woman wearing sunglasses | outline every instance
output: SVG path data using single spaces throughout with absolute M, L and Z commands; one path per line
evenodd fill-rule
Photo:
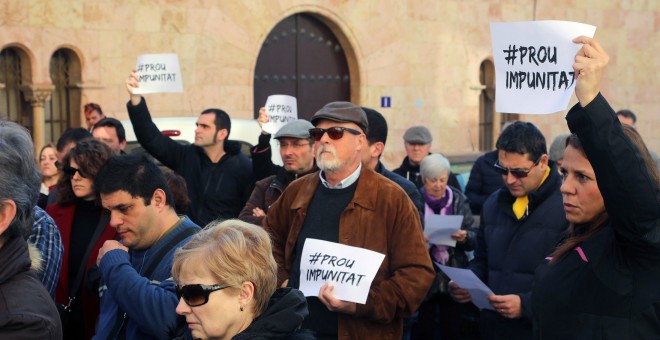
M 561 170 L 563 181 L 561 188 L 566 218 L 570 223 L 569 235 L 554 252 L 548 265 L 543 265 L 538 269 L 532 297 L 532 306 L 535 337 L 545 339 L 658 339 L 660 335 L 660 207 L 660 177 L 644 143 L 635 130 L 621 125 L 612 109 L 598 90 L 609 58 L 598 42 L 587 37 L 578 37 L 573 42 L 583 45 L 575 58 L 574 69 L 577 77 L 575 93 L 579 101 L 569 112 L 566 118 L 572 134 L 568 139 Z
M 102 142 L 91 139 L 79 142 L 75 148 L 71 149 L 63 159 L 61 175 L 57 185 L 58 194 L 56 203 L 48 206 L 47 211 L 55 221 L 60 232 L 64 249 L 60 274 L 56 290 L 56 300 L 60 309 L 65 339 L 89 339 L 94 332 L 95 323 L 99 313 L 99 304 L 96 275 L 89 270 L 95 263 L 100 248 L 106 240 L 116 239 L 116 229 L 108 227 L 109 215 L 102 207 L 93 186 L 93 180 L 101 166 L 112 154 L 111 149 Z
M 292 288 L 276 288 L 277 265 L 272 255 L 271 241 L 269 236 L 261 227 L 237 220 L 228 220 L 221 223 L 213 222 L 193 237 L 191 241 L 178 250 L 175 255 L 172 268 L 172 275 L 177 284 L 177 294 L 181 297 L 175 312 L 185 317 L 194 338 L 205 339 L 314 339 L 310 334 L 297 332 L 308 313 L 306 299 L 300 291 Z

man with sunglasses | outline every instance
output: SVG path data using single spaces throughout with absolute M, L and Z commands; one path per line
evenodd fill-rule
M 279 152 L 284 165 L 278 169 L 277 173 L 257 182 L 253 191 L 245 206 L 239 215 L 239 219 L 255 224 L 260 225 L 272 204 L 276 201 L 291 182 L 300 177 L 318 170 L 314 162 L 313 141 L 310 137 L 309 130 L 314 127 L 311 123 L 303 119 L 299 119 L 288 123 L 275 133 L 274 137 L 279 143 Z M 270 160 L 270 153 L 268 159 Z
M 484 339 L 532 339 L 531 306 L 531 289 L 535 270 L 555 248 L 568 227 L 564 213 L 562 197 L 559 190 L 561 179 L 554 162 L 548 158 L 545 138 L 537 127 L 527 122 L 515 122 L 504 130 L 496 142 L 497 160 L 492 166 L 501 175 L 506 187 L 495 191 L 483 205 L 474 258 L 468 266 L 495 294 L 488 297 L 494 310 L 483 309 L 480 314 L 481 334 Z M 450 286 L 450 293 L 457 302 L 469 302 L 471 298 L 469 293 L 452 282 Z
M 103 207 L 110 211 L 110 226 L 116 229 L 121 241 L 110 240 L 105 242 L 99 251 L 97 261 L 102 280 L 99 290 L 101 298 L 101 309 L 95 339 L 171 339 L 188 333 L 185 321 L 178 317 L 175 311 L 178 301 L 171 272 L 173 258 L 175 251 L 187 242 L 200 228 L 186 216 L 178 216 L 174 208 L 174 200 L 164 176 L 158 166 L 142 153 L 111 157 L 102 167 L 95 178 L 94 186 L 100 196 Z
M 278 282 L 299 289 L 301 256 L 306 239 L 312 238 L 364 248 L 387 254 L 371 286 L 366 304 L 359 304 L 335 299 L 331 285 L 327 282 L 320 290 L 317 297 L 308 297 L 309 316 L 303 321 L 303 328 L 314 330 L 318 339 L 370 339 L 401 338 L 403 331 L 403 318 L 409 316 L 420 305 L 434 278 L 434 274 L 427 251 L 417 210 L 403 190 L 393 182 L 361 164 L 362 152 L 367 146 L 366 132 L 369 126 L 364 110 L 349 102 L 332 102 L 320 109 L 312 118 L 315 128 L 309 130 L 310 136 L 316 141 L 314 147 L 319 172 L 293 182 L 271 208 L 264 221 L 263 225 L 273 238 L 273 252 L 278 265 Z

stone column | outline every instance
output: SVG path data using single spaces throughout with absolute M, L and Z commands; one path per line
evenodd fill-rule
M 51 95 L 54 88 L 54 85 L 30 85 L 22 89 L 24 96 L 30 103 L 32 107 L 32 134 L 35 150 L 35 157 L 38 157 L 38 152 L 44 144 L 45 135 L 44 131 L 45 125 L 44 104 L 51 99 Z

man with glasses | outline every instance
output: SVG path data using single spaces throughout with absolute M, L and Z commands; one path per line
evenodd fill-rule
M 315 127 L 310 122 L 301 119 L 288 123 L 278 130 L 274 137 L 279 143 L 279 149 L 281 158 L 283 162 L 283 166 L 278 169 L 276 174 L 268 177 L 257 182 L 253 191 L 247 203 L 239 215 L 239 219 L 243 220 L 250 223 L 261 225 L 262 221 L 272 204 L 279 198 L 282 193 L 293 180 L 318 170 L 314 162 L 313 141 L 310 137 L 309 130 Z
M 333 295 L 333 286 L 328 282 L 322 286 L 317 297 L 308 297 L 309 316 L 303 321 L 303 328 L 314 330 L 318 339 L 389 339 L 401 338 L 403 330 L 403 318 L 415 311 L 422 301 L 434 278 L 434 274 L 423 237 L 419 216 L 414 205 L 400 187 L 362 164 L 361 160 L 363 149 L 367 147 L 366 132 L 369 126 L 364 110 L 349 102 L 332 102 L 320 109 L 311 119 L 316 128 L 308 130 L 315 142 L 314 149 L 319 172 L 293 182 L 271 208 L 264 221 L 263 225 L 273 238 L 273 252 L 278 265 L 278 282 L 298 289 L 300 285 L 301 257 L 306 238 L 317 239 L 368 249 L 387 254 L 372 283 L 366 305 L 336 299 Z
M 94 187 L 99 194 L 104 208 L 110 211 L 110 226 L 116 229 L 121 241 L 107 240 L 98 252 L 97 263 L 102 281 L 99 290 L 101 309 L 94 339 L 170 339 L 190 334 L 184 319 L 177 316 L 175 311 L 178 301 L 171 272 L 173 258 L 175 251 L 187 242 L 200 228 L 186 216 L 180 216 L 175 212 L 173 198 L 164 176 L 158 167 L 143 154 L 117 155 L 110 158 L 99 171 L 95 178 Z
M 569 226 L 564 214 L 562 197 L 559 190 L 561 179 L 554 162 L 548 158 L 545 138 L 537 127 L 528 122 L 515 122 L 503 131 L 496 143 L 498 158 L 493 167 L 501 175 L 506 187 L 495 191 L 483 205 L 474 258 L 468 267 L 496 294 L 488 297 L 494 310 L 483 309 L 480 314 L 481 334 L 484 339 L 532 339 L 531 306 L 531 289 L 535 270 L 554 249 Z M 450 286 L 450 293 L 457 302 L 469 302 L 471 298 L 469 293 L 452 282 Z

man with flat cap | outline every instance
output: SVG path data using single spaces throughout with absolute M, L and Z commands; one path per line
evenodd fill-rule
M 239 215 L 239 219 L 254 224 L 261 225 L 263 220 L 272 204 L 276 201 L 291 182 L 300 177 L 318 170 L 314 162 L 313 142 L 308 131 L 315 127 L 308 121 L 300 119 L 288 123 L 275 133 L 274 137 L 279 143 L 280 156 L 283 162 L 283 167 L 279 167 L 276 174 L 263 179 L 257 182 L 253 191 L 245 206 Z
M 318 239 L 372 250 L 386 255 L 370 287 L 366 303 L 362 304 L 340 300 L 333 296 L 333 286 L 327 281 L 315 297 L 308 297 L 309 315 L 303 322 L 303 328 L 314 330 L 318 339 L 400 339 L 403 331 L 403 319 L 417 309 L 433 281 L 434 275 L 424 240 L 417 210 L 405 193 L 398 185 L 361 164 L 362 149 L 367 147 L 366 132 L 369 127 L 365 113 L 360 107 L 348 102 L 331 102 L 316 112 L 311 121 L 316 127 L 310 130 L 310 135 L 315 141 L 314 150 L 320 171 L 293 182 L 271 208 L 262 225 L 272 235 L 274 256 L 278 264 L 278 282 L 296 288 L 300 286 L 301 257 L 306 238 Z
M 393 170 L 393 172 L 409 180 L 415 184 L 420 189 L 424 184 L 420 174 L 420 164 L 424 157 L 431 154 L 432 136 L 429 130 L 423 126 L 413 126 L 406 130 L 403 137 L 405 149 L 407 155 L 402 162 L 399 168 Z M 455 174 L 450 172 L 447 184 L 455 188 L 462 189 Z

